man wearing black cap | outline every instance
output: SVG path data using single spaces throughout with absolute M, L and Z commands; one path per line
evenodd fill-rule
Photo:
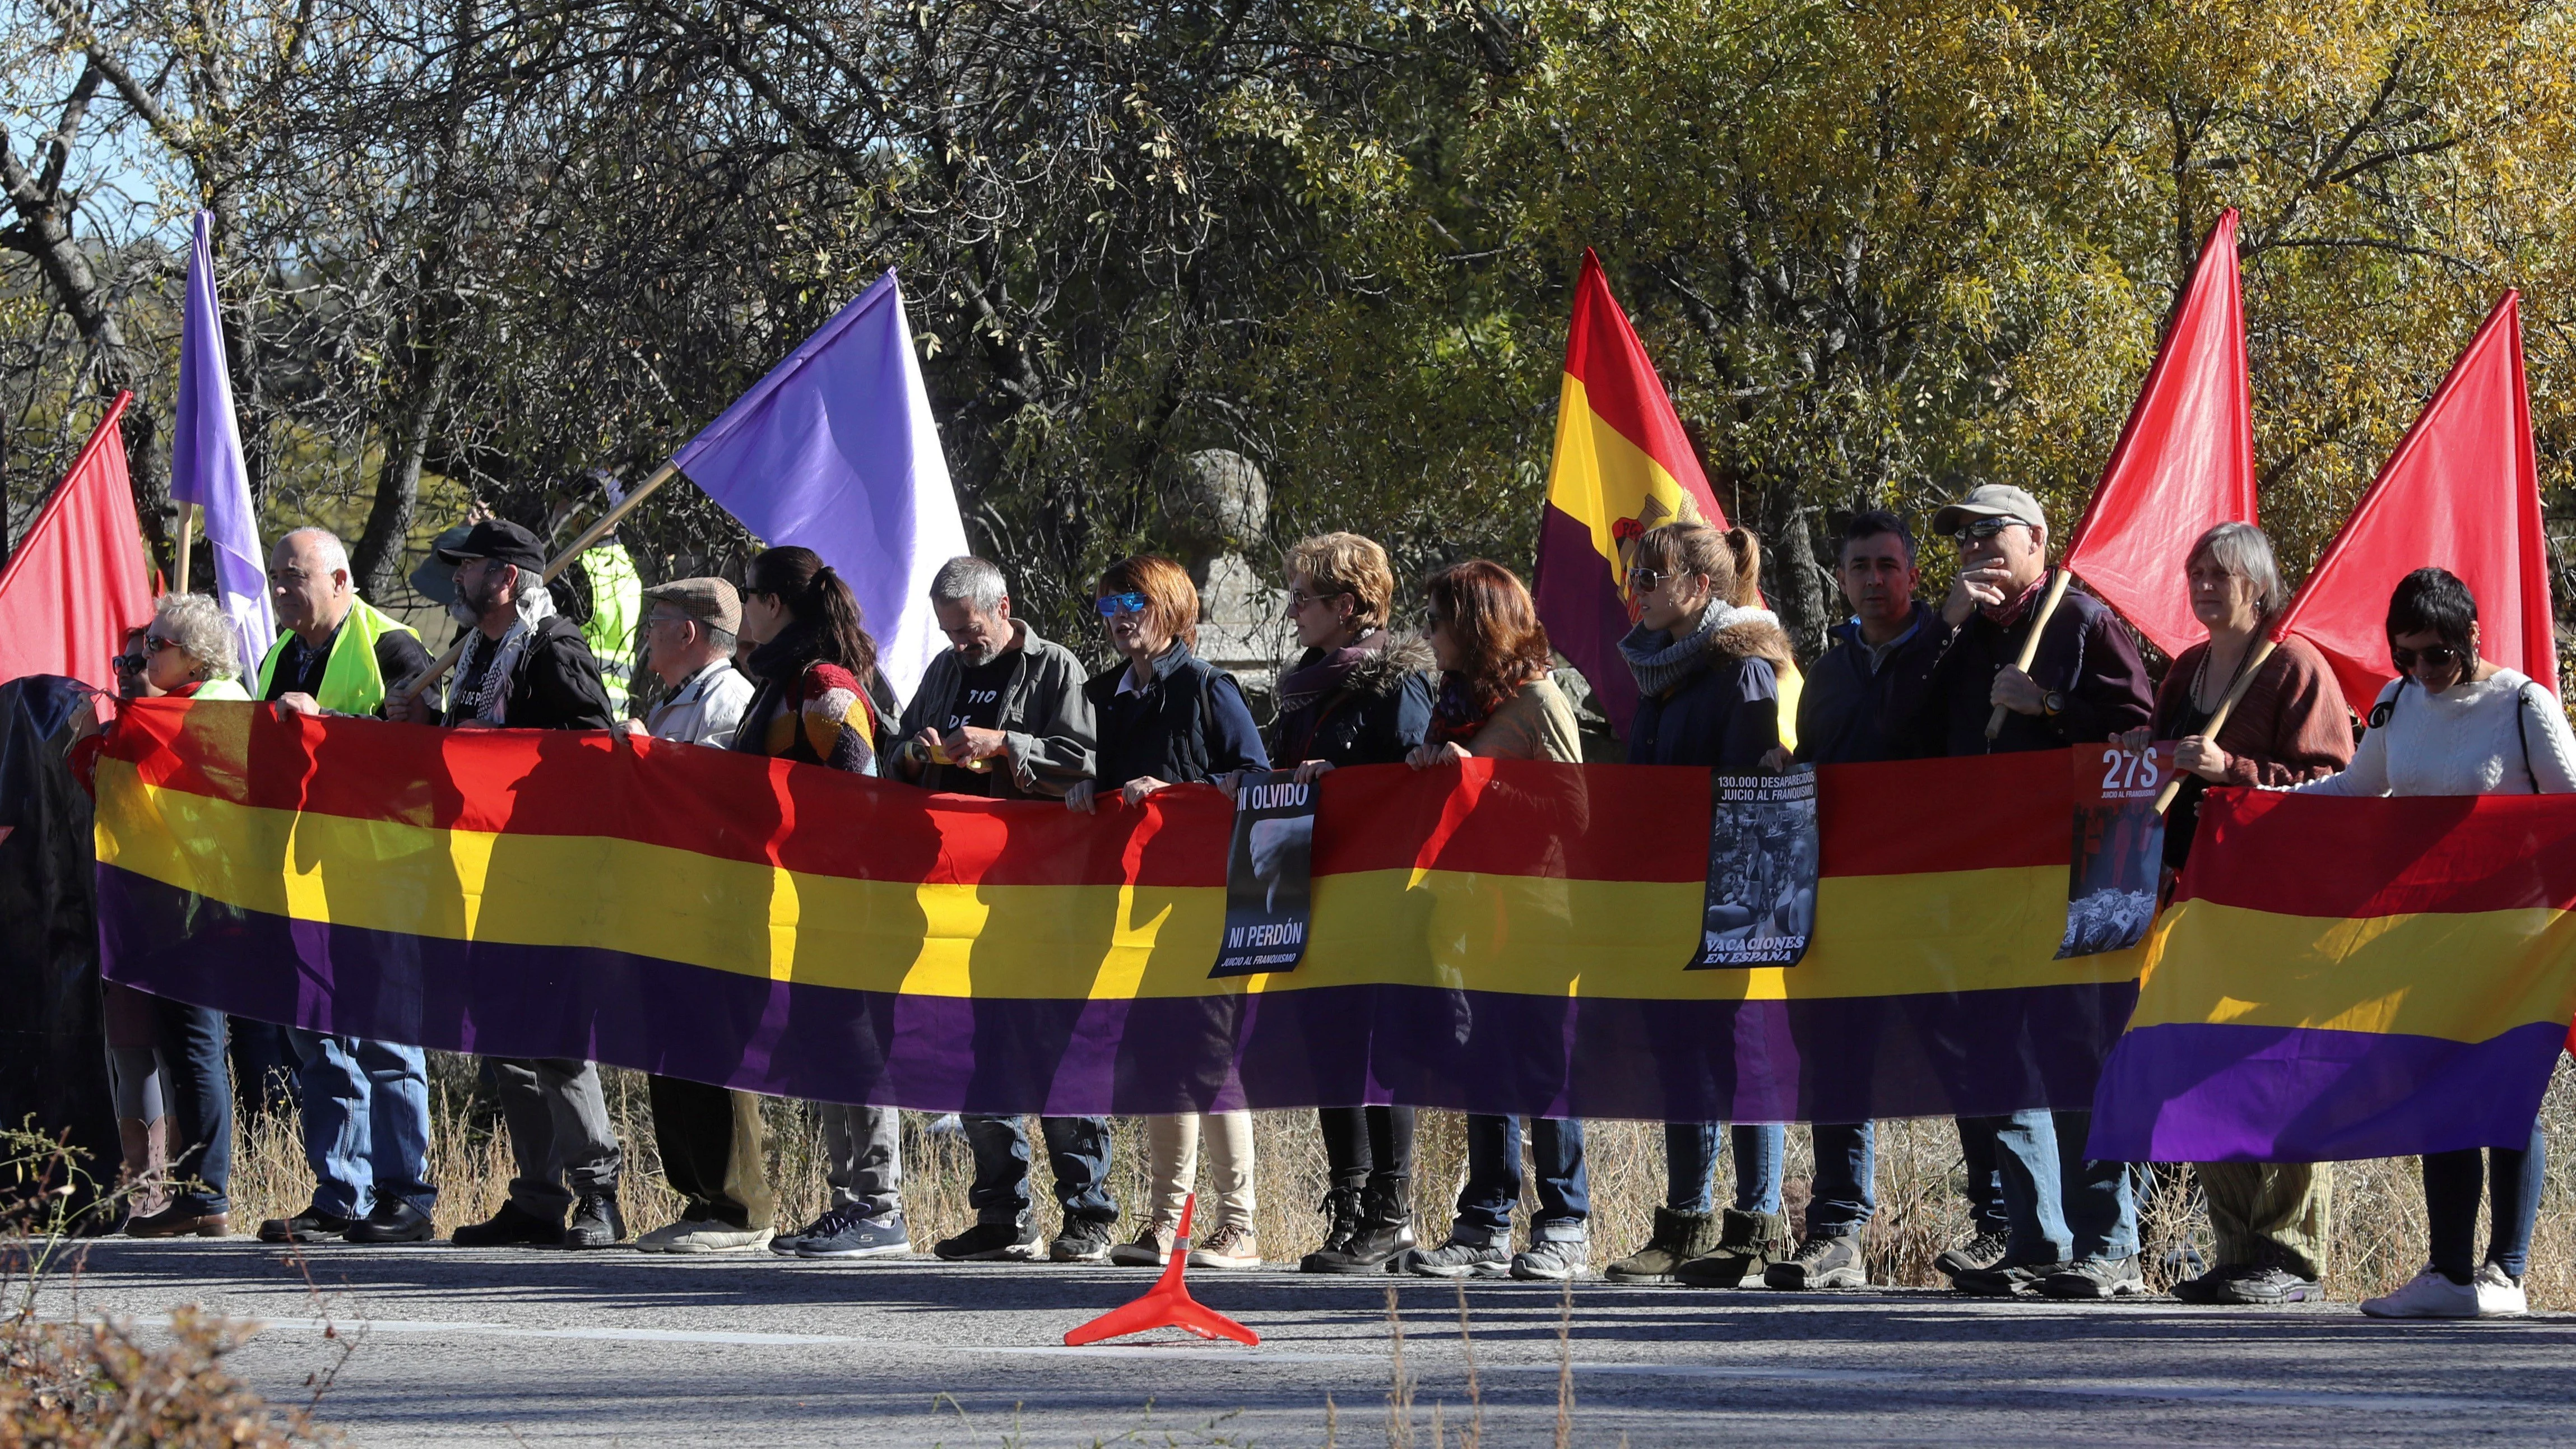
M 457 566 L 451 614 L 470 629 L 445 710 L 432 711 L 425 695 L 412 701 L 411 720 L 463 728 L 609 729 L 615 725 L 597 661 L 577 626 L 556 613 L 541 575 L 546 561 L 535 535 L 511 522 L 487 519 L 475 524 L 462 542 L 437 552 Z M 556 1245 L 573 1248 L 609 1246 L 626 1237 L 616 1192 L 623 1157 L 608 1116 L 595 1065 L 581 1060 L 486 1058 L 508 1122 L 518 1170 L 503 1206 L 486 1222 L 457 1228 L 452 1240 L 457 1246 Z

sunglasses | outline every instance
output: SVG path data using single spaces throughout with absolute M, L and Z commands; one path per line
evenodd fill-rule
M 117 653 L 111 659 L 112 666 L 117 673 L 139 673 L 147 667 L 150 657 L 148 653 Z
M 2464 652 L 2448 645 L 2430 647 L 2421 651 L 2391 646 L 2392 664 L 2401 673 L 2413 673 L 2420 662 L 2438 668 L 2456 667 L 2464 658 Z
M 1963 544 L 1970 542 L 1982 542 L 1992 540 L 2009 528 L 2028 525 L 2021 520 L 2008 518 L 1990 517 L 1980 519 L 1962 526 L 1954 536 Z
M 1139 592 L 1130 591 L 1098 597 L 1096 605 L 1101 618 L 1112 619 L 1127 614 L 1133 614 L 1145 612 L 1149 606 L 1146 596 Z
M 1641 593 L 1653 590 L 1665 579 L 1674 576 L 1668 571 L 1661 571 L 1641 566 L 1634 566 L 1628 571 L 1627 580 L 1632 592 Z

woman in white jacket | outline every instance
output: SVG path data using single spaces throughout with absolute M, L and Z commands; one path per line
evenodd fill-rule
M 2480 658 L 2476 602 L 2462 580 L 2436 567 L 2409 574 L 2394 591 L 2386 626 L 2397 679 L 2381 691 L 2368 717 L 2369 728 L 2345 772 L 2297 787 L 2304 793 L 2356 796 L 2576 793 L 2576 743 L 2558 699 L 2525 675 Z M 2391 1294 L 2364 1302 L 2363 1312 L 2385 1318 L 2456 1318 L 2507 1316 L 2525 1312 L 2524 1276 L 2543 1177 L 2545 1144 L 2536 1119 L 2526 1148 L 2464 1149 L 2425 1155 L 2422 1162 L 2432 1260 L 2415 1278 Z M 2492 1194 L 2490 1244 L 2483 1263 L 2474 1256 L 2481 1187 Z

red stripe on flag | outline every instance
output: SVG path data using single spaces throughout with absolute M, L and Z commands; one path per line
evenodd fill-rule
M 2254 911 L 2327 919 L 2576 906 L 2576 811 L 2563 799 L 2539 796 L 2427 796 L 2357 799 L 2229 789 L 2210 792 L 2200 810 L 2200 833 L 2176 895 Z

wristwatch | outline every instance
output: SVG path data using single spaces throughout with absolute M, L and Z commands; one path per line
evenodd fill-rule
M 2060 690 L 2050 690 L 2045 693 L 2042 700 L 2043 712 L 2045 716 L 2053 717 L 2062 713 L 2066 705 L 2066 694 Z

